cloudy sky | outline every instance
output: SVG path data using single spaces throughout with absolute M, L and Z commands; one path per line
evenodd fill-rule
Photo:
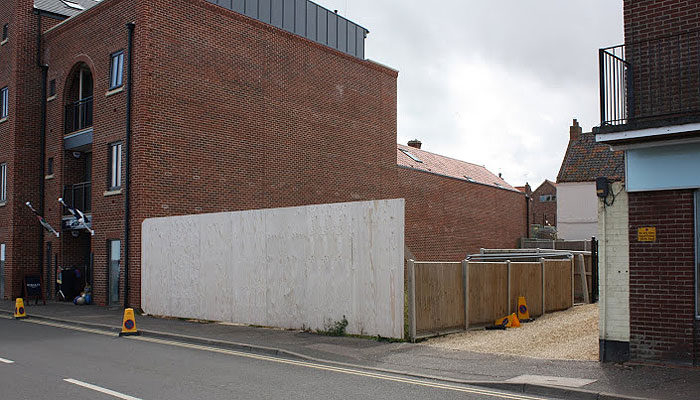
M 597 49 L 622 43 L 622 0 L 446 0 L 440 2 L 409 0 L 315 0 L 320 4 L 369 29 L 366 57 L 400 70 L 398 85 L 398 143 L 404 143 L 413 138 L 421 139 L 425 150 L 483 165 L 495 173 L 502 172 L 505 180 L 514 185 L 522 185 L 527 181 L 535 188 L 545 179 L 555 180 L 568 143 L 568 131 L 573 118 L 577 118 L 585 131 L 599 124 Z

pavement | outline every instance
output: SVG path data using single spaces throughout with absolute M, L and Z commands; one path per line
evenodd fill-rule
M 199 344 L 296 358 L 325 363 L 450 382 L 567 399 L 628 399 L 633 398 L 695 400 L 700 398 L 700 368 L 645 365 L 632 363 L 620 364 L 602 364 L 597 362 L 548 360 L 523 357 L 494 355 L 467 351 L 445 350 L 418 344 L 349 337 L 330 337 L 307 332 L 244 326 L 222 323 L 205 323 L 172 318 L 160 318 L 149 316 L 136 316 L 137 326 L 142 335 Z M 76 306 L 71 303 L 47 302 L 47 306 L 30 303 L 26 306 L 29 317 L 72 325 L 119 332 L 124 310 L 97 306 Z M 0 304 L 0 314 L 12 314 L 15 302 L 2 300 Z

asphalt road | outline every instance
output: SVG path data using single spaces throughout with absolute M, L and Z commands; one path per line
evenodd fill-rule
M 489 399 L 534 400 L 543 398 L 384 374 L 237 351 L 143 337 L 120 338 L 113 334 L 76 328 L 66 329 L 39 321 L 20 321 L 0 318 L 0 398 L 5 399 L 144 399 L 370 399 Z

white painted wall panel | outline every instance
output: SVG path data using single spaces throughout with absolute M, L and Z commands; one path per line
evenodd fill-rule
M 149 219 L 144 221 L 142 231 L 142 308 L 150 314 L 194 318 L 297 329 L 303 328 L 322 329 L 327 320 L 338 321 L 345 315 L 348 321 L 347 333 L 403 338 L 403 298 L 404 199 L 373 201 Z
M 569 240 L 588 240 L 597 235 L 598 225 L 598 211 L 597 207 L 598 201 L 594 182 L 580 182 L 578 183 L 559 183 L 557 186 L 557 230 L 558 238 Z
M 612 190 L 616 197 L 612 206 L 606 206 L 599 202 L 599 275 L 600 279 L 599 324 L 601 339 L 625 342 L 629 342 L 630 338 L 629 281 L 629 229 L 628 196 L 622 183 L 617 182 L 612 185 Z

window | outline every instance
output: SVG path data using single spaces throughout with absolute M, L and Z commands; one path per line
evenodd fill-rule
M 123 66 L 124 52 L 122 51 L 124 50 L 111 54 L 110 69 L 110 85 L 109 90 L 113 89 L 123 86 Z
M 541 195 L 540 198 L 540 202 L 556 202 L 556 195 Z
M 47 175 L 53 175 L 53 164 L 54 160 L 53 157 L 49 157 L 51 158 L 48 158 L 47 167 Z
M 56 94 L 56 81 L 57 80 L 53 79 L 49 82 L 49 87 L 48 92 L 49 90 L 48 96 L 51 97 L 55 96 Z
M 9 108 L 8 104 L 9 100 L 8 91 L 8 87 L 3 87 L 5 88 L 0 89 L 0 119 L 6 118 L 8 116 L 9 112 Z
M 120 143 L 114 143 L 110 145 L 110 166 L 109 170 L 110 174 L 109 179 L 109 190 L 115 190 L 121 188 L 121 170 L 122 160 L 121 162 L 122 144 Z
M 9 23 L 8 25 L 7 23 L 3 25 L 2 36 L 2 40 L 3 42 L 8 39 L 8 37 Z
M 5 202 L 7 199 L 7 165 L 6 163 L 2 163 L 1 165 L 0 163 L 0 202 Z
M 75 2 L 70 1 L 66 0 L 62 0 L 62 1 L 67 7 L 78 10 L 85 10 L 85 7 Z

